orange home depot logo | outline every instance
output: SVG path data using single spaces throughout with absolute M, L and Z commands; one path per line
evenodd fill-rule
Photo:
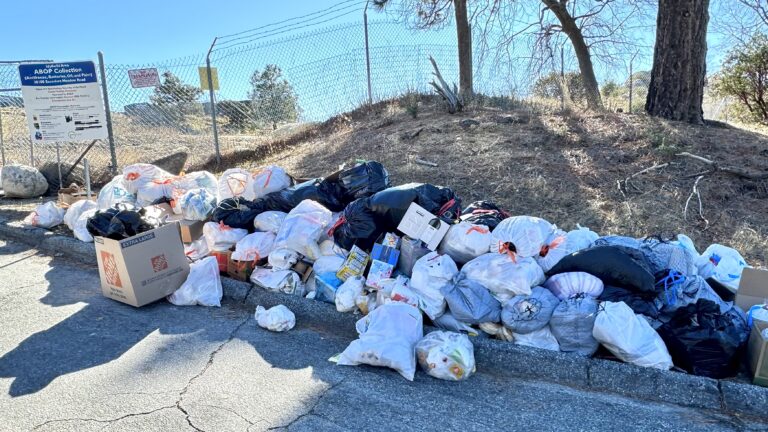
M 161 255 L 151 258 L 151 262 L 153 270 L 156 273 L 167 269 L 168 267 L 168 262 L 165 256 L 166 255 Z
M 122 284 L 121 282 L 116 260 L 114 255 L 105 251 L 101 251 L 101 255 L 105 277 L 107 284 L 120 288 L 122 288 Z

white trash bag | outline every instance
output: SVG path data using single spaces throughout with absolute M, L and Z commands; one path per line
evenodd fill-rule
M 398 302 L 391 302 L 378 307 L 356 323 L 356 328 L 359 334 L 359 338 L 353 341 L 340 355 L 337 364 L 354 366 L 361 364 L 393 368 L 409 381 L 413 381 L 416 368 L 415 346 L 423 336 L 423 324 L 421 311 L 407 304 Z
M 83 242 L 89 243 L 94 241 L 93 237 L 88 230 L 87 227 L 88 220 L 92 217 L 95 216 L 99 209 L 91 209 L 85 211 L 81 213 L 74 225 L 72 229 L 74 237 Z
M 23 221 L 25 225 L 49 229 L 64 222 L 64 219 L 66 210 L 57 206 L 53 200 L 45 203 L 38 205 L 35 210 L 30 213 Z
M 601 303 L 601 307 L 596 317 L 593 329 L 593 337 L 601 343 L 612 353 L 623 361 L 644 367 L 650 367 L 665 370 L 671 369 L 673 365 L 672 359 L 663 340 L 647 321 L 633 312 L 631 308 L 623 302 L 612 302 L 606 301 Z
M 252 273 L 250 279 L 252 283 L 269 291 L 302 296 L 305 294 L 305 288 L 301 281 L 300 277 L 295 271 L 289 270 L 277 270 L 266 268 L 256 268 Z
M 207 241 L 203 235 L 198 239 L 191 243 L 184 245 L 185 256 L 193 261 L 197 261 L 208 256 L 210 252 Z
M 323 256 L 314 261 L 313 267 L 315 274 L 332 273 L 337 273 L 341 268 L 345 262 L 345 258 L 337 256 Z
M 447 255 L 441 255 L 436 252 L 432 252 L 418 259 L 414 266 L 410 283 L 411 289 L 417 293 L 419 297 L 419 306 L 432 320 L 441 315 L 445 310 L 446 305 L 445 298 L 441 291 L 442 287 L 450 283 L 452 279 L 458 272 L 458 268 L 452 259 Z
M 212 215 L 216 208 L 216 195 L 204 188 L 189 189 L 183 196 L 176 201 L 180 210 L 180 214 L 182 214 L 184 219 L 188 220 L 205 221 Z
M 294 313 L 285 306 L 281 304 L 266 310 L 263 306 L 257 306 L 255 313 L 255 318 L 259 326 L 268 330 L 275 332 L 281 332 L 290 330 L 295 326 L 296 320 Z
M 291 186 L 291 179 L 285 171 L 285 170 L 280 167 L 272 165 L 255 170 L 255 174 L 252 174 L 252 179 L 254 199 L 260 198 L 270 193 L 280 191 Z
M 349 251 L 346 250 L 335 244 L 334 240 L 323 240 L 319 245 L 321 255 L 326 256 L 336 256 L 340 257 L 345 258 L 349 255 Z
M 210 251 L 226 251 L 231 249 L 239 241 L 248 234 L 248 231 L 244 229 L 232 228 L 222 223 L 210 222 L 203 225 L 203 234 L 205 237 Z
M 535 258 L 537 262 L 542 268 L 546 272 L 552 269 L 562 258 L 578 251 L 590 247 L 599 237 L 597 233 L 593 232 L 587 228 L 577 225 L 577 229 L 566 233 L 564 231 L 557 229 L 551 234 L 541 252 Z
M 126 188 L 131 194 L 137 194 L 145 186 L 153 182 L 162 183 L 173 178 L 174 176 L 158 167 L 150 164 L 140 163 L 126 166 L 123 170 L 123 176 Z
M 734 249 L 718 244 L 712 244 L 706 249 L 696 261 L 696 265 L 698 269 L 698 274 L 705 279 L 712 277 L 724 284 L 736 290 L 738 289 L 742 272 L 744 268 L 750 267 L 740 253 Z
M 268 256 L 268 263 L 272 268 L 274 270 L 287 270 L 293 267 L 299 260 L 299 254 L 295 251 L 283 248 L 275 248 Z
M 190 272 L 186 280 L 179 289 L 167 297 L 168 301 L 177 306 L 191 306 L 195 305 L 220 307 L 220 303 L 223 295 L 223 291 L 218 263 L 215 257 L 208 257 L 190 264 Z
M 450 256 L 456 263 L 463 264 L 489 251 L 492 237 L 491 232 L 486 226 L 473 224 L 468 222 L 461 222 L 451 226 L 440 244 L 438 249 L 439 253 Z
M 544 283 L 544 287 L 550 290 L 561 301 L 582 293 L 597 299 L 602 293 L 604 289 L 604 284 L 602 280 L 586 272 L 569 272 L 557 274 L 552 276 Z
M 463 266 L 462 271 L 468 279 L 475 281 L 489 289 L 500 302 L 504 302 L 517 295 L 526 295 L 531 293 L 531 288 L 542 284 L 546 279 L 543 271 L 533 258 L 516 257 L 514 261 L 508 254 L 488 253 L 472 260 Z
M 79 200 L 69 205 L 67 209 L 63 220 L 69 229 L 74 231 L 76 223 L 82 213 L 89 210 L 94 209 L 98 209 L 98 205 L 95 201 L 89 200 Z
M 241 197 L 249 201 L 253 201 L 255 197 L 253 185 L 253 177 L 249 171 L 239 168 L 231 168 L 224 172 L 219 179 L 218 184 L 218 201 L 220 202 L 227 198 Z
M 265 232 L 271 232 L 277 234 L 279 231 L 287 214 L 288 213 L 277 211 L 266 211 L 257 215 L 254 220 L 254 225 L 255 229 Z
M 231 256 L 232 260 L 241 261 L 258 261 L 267 257 L 272 252 L 274 245 L 275 234 L 267 232 L 256 232 L 245 236 L 236 243 L 235 250 Z
M 490 251 L 497 252 L 511 250 L 517 257 L 533 257 L 538 255 L 552 232 L 557 228 L 547 221 L 538 217 L 524 216 L 513 216 L 500 222 L 492 232 L 492 242 Z
M 513 333 L 514 341 L 516 345 L 526 346 L 543 349 L 554 351 L 559 351 L 560 349 L 558 341 L 552 333 L 548 325 L 540 329 L 526 334 Z
M 198 171 L 189 173 L 176 177 L 171 180 L 171 196 L 172 208 L 175 214 L 183 214 L 181 203 L 182 197 L 192 190 L 206 190 L 206 197 L 211 197 L 214 201 L 214 208 L 217 191 L 217 187 L 218 181 L 214 175 L 206 171 Z M 199 219 L 189 219 L 192 220 L 201 220 Z
M 300 204 L 290 211 L 283 222 L 277 235 L 275 241 L 275 249 L 286 248 L 296 251 L 313 260 L 319 258 L 320 252 L 318 242 L 325 226 L 330 222 L 332 215 L 330 211 L 320 204 L 311 200 L 303 200 Z
M 428 334 L 416 344 L 416 354 L 419 365 L 429 375 L 439 379 L 451 381 L 458 381 L 467 379 L 477 370 L 474 355 L 474 346 L 466 335 L 461 333 L 445 331 L 435 331 Z
M 128 191 L 126 182 L 122 175 L 117 175 L 99 191 L 97 202 L 99 209 L 107 209 L 112 208 L 118 204 L 123 203 L 136 204 L 136 194 Z
M 153 180 L 141 185 L 136 194 L 136 205 L 139 207 L 145 207 L 151 205 L 156 202 L 164 200 L 171 200 L 173 195 L 173 188 L 171 183 L 171 179 L 159 179 L 157 180 Z
M 361 276 L 354 276 L 348 278 L 337 290 L 335 296 L 335 304 L 338 312 L 353 312 L 356 308 L 356 301 L 357 297 L 361 296 L 364 290 L 365 278 Z

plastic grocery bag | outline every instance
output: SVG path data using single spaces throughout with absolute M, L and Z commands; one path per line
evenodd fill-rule
M 126 182 L 122 175 L 117 175 L 99 191 L 97 202 L 99 209 L 107 209 L 112 208 L 118 204 L 123 203 L 136 204 L 136 194 L 128 191 Z
M 527 346 L 554 351 L 559 351 L 560 347 L 558 341 L 552 333 L 548 325 L 534 331 L 526 334 L 513 333 L 514 343 L 517 345 Z
M 466 274 L 459 272 L 450 283 L 442 287 L 441 291 L 445 298 L 449 310 L 457 320 L 469 324 L 479 324 L 485 322 L 499 322 L 501 314 L 501 304 L 490 292 L 487 288 L 475 281 L 466 278 Z
M 64 222 L 64 219 L 66 210 L 57 206 L 55 202 L 51 201 L 38 205 L 35 210 L 30 213 L 22 222 L 26 225 L 43 228 L 51 228 Z
M 248 234 L 247 230 L 228 227 L 222 223 L 209 222 L 203 225 L 203 233 L 208 243 L 208 247 L 210 251 L 226 251 L 231 249 L 239 241 Z
M 100 210 L 96 209 L 90 209 L 92 210 L 87 210 L 81 213 L 74 225 L 72 229 L 74 237 L 83 242 L 92 242 L 94 241 L 93 237 L 87 228 L 88 220 L 96 214 Z
M 181 201 L 182 197 L 192 190 L 199 190 L 201 189 L 207 191 L 206 196 L 213 200 L 215 208 L 215 202 L 217 194 L 217 187 L 218 181 L 214 175 L 206 171 L 191 172 L 171 179 L 171 202 L 174 213 L 179 214 L 183 214 L 183 209 L 181 205 Z
M 472 260 L 463 266 L 462 271 L 468 279 L 479 283 L 489 289 L 499 301 L 504 302 L 517 295 L 531 294 L 531 288 L 542 284 L 545 279 L 544 272 L 532 258 L 526 258 L 518 257 L 513 261 L 511 257 L 505 254 L 493 253 L 488 253 Z
M 558 299 L 563 300 L 582 293 L 590 296 L 594 298 L 598 298 L 602 294 L 604 287 L 602 280 L 588 273 L 582 272 L 569 272 L 553 275 L 543 284 L 546 288 L 556 295 Z
M 364 288 L 365 278 L 361 276 L 353 276 L 348 278 L 337 290 L 335 296 L 335 304 L 338 312 L 353 312 L 356 308 L 356 301 L 357 297 L 362 295 Z
M 254 226 L 256 230 L 267 232 L 278 233 L 288 213 L 277 211 L 266 211 L 257 215 L 254 220 Z
M 547 240 L 556 227 L 544 219 L 528 216 L 514 216 L 499 223 L 492 233 L 492 238 L 491 251 L 512 251 L 516 256 L 523 257 L 534 257 L 540 253 Z
M 275 233 L 257 232 L 245 236 L 236 243 L 235 250 L 230 257 L 237 261 L 253 261 L 255 262 L 267 257 L 272 252 L 275 238 Z
M 441 291 L 442 287 L 450 283 L 453 277 L 458 273 L 458 269 L 456 265 L 450 257 L 446 255 L 441 255 L 436 252 L 431 252 L 418 260 L 414 266 L 410 286 L 419 296 L 419 306 L 431 319 L 435 319 L 443 313 L 446 305 L 444 296 Z
M 295 251 L 288 249 L 279 249 L 275 248 L 268 256 L 268 264 L 275 270 L 287 270 L 293 267 L 299 261 L 299 254 Z
M 291 270 L 278 270 L 266 268 L 256 268 L 252 273 L 250 279 L 252 283 L 269 291 L 280 292 L 291 295 L 295 295 L 304 296 L 304 287 L 301 282 L 301 279 L 297 273 Z
M 225 171 L 218 180 L 218 203 L 227 198 L 241 197 L 249 201 L 253 201 L 256 197 L 253 185 L 253 177 L 249 171 L 239 168 L 232 168 Z
M 592 335 L 598 307 L 597 300 L 589 296 L 583 295 L 561 301 L 554 311 L 550 320 L 550 329 L 560 345 L 561 352 L 575 352 L 584 356 L 590 356 L 595 353 L 600 343 Z
M 292 183 L 291 179 L 284 170 L 280 167 L 274 165 L 256 169 L 252 177 L 253 192 L 254 200 L 273 192 L 277 192 L 290 187 Z
M 472 224 L 468 222 L 462 222 L 451 226 L 440 244 L 438 249 L 439 253 L 449 255 L 457 264 L 463 264 L 489 251 L 491 242 L 491 232 L 486 226 Z
M 140 185 L 138 190 L 136 193 L 136 205 L 139 207 L 144 207 L 161 202 L 171 202 L 173 195 L 173 189 L 171 177 L 166 179 L 157 179 L 151 180 Z
M 123 176 L 126 188 L 130 193 L 135 194 L 146 185 L 154 181 L 162 182 L 166 180 L 170 180 L 174 176 L 158 167 L 150 164 L 140 163 L 124 167 L 123 172 Z
M 289 212 L 285 218 L 275 239 L 275 248 L 286 248 L 294 250 L 311 259 L 317 259 L 320 255 L 318 240 L 325 226 L 330 222 L 332 215 L 330 211 L 315 201 L 309 200 L 304 200 L 299 205 Z
M 263 306 L 257 306 L 255 313 L 255 318 L 259 326 L 268 330 L 275 332 L 281 332 L 291 330 L 295 325 L 296 321 L 294 313 L 285 306 L 281 304 L 266 310 Z
M 216 208 L 216 197 L 213 193 L 206 189 L 200 188 L 188 190 L 177 202 L 184 219 L 189 220 L 196 220 L 203 221 L 208 220 Z
M 650 367 L 665 370 L 671 369 L 673 365 L 672 360 L 664 342 L 658 334 L 645 319 L 636 315 L 624 302 L 602 302 L 593 327 L 593 335 L 596 340 L 601 343 L 612 353 L 623 361 L 644 367 Z
M 504 325 L 514 333 L 525 334 L 535 331 L 547 326 L 554 311 L 560 302 L 550 291 L 542 287 L 534 287 L 530 295 L 522 295 L 516 296 L 507 302 L 503 307 L 501 314 L 501 318 Z
M 359 338 L 351 343 L 341 354 L 337 364 L 342 365 L 353 365 L 365 364 L 392 368 L 399 372 L 403 377 L 410 381 L 414 378 L 416 366 L 415 345 L 423 336 L 423 325 L 421 311 L 405 303 L 393 302 L 378 307 L 356 323 L 356 328 L 359 334 Z
M 712 244 L 706 249 L 696 261 L 699 275 L 706 279 L 711 277 L 735 290 L 738 289 L 743 269 L 749 266 L 739 252 L 734 249 L 718 244 Z
M 167 297 L 168 301 L 177 306 L 190 306 L 195 305 L 220 307 L 220 302 L 223 295 L 223 291 L 218 263 L 215 257 L 207 257 L 199 261 L 190 264 L 190 272 L 186 280 L 179 289 Z
M 189 244 L 185 244 L 184 248 L 185 252 L 185 256 L 192 261 L 196 261 L 201 259 L 209 255 L 210 251 L 209 251 L 207 242 L 204 236 L 195 241 Z
M 69 229 L 74 231 L 76 223 L 82 213 L 89 210 L 94 209 L 98 209 L 98 205 L 95 201 L 89 200 L 79 200 L 69 205 L 64 216 L 63 220 Z
M 428 375 L 440 379 L 451 381 L 458 381 L 468 379 L 476 370 L 473 345 L 467 336 L 460 333 L 444 331 L 436 331 L 428 334 L 416 344 L 416 355 L 420 366 Z

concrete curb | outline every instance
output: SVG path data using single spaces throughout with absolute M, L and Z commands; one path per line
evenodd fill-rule
M 476 361 L 485 370 L 504 377 L 541 380 L 592 391 L 613 393 L 632 398 L 724 412 L 768 420 L 768 388 L 730 380 L 718 380 L 670 371 L 664 371 L 606 360 L 586 358 L 568 354 L 526 347 L 487 338 L 473 338 Z M 336 334 L 353 339 L 357 337 L 354 325 L 360 315 L 338 313 L 333 305 L 255 288 L 249 283 L 222 277 L 224 295 L 236 302 L 253 307 L 260 305 L 267 307 L 283 304 L 293 311 L 299 320 L 319 328 L 332 329 Z M 0 220 L 0 237 L 25 243 L 47 253 L 65 256 L 69 259 L 91 266 L 95 266 L 95 249 L 92 243 L 84 243 L 74 238 L 56 235 L 44 229 L 23 227 L 18 223 Z

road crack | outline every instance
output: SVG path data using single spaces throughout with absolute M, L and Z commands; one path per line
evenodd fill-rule
M 317 398 L 310 409 L 306 412 L 298 416 L 285 425 L 271 427 L 266 430 L 287 429 L 296 423 L 300 420 L 304 418 L 312 415 L 316 415 L 319 417 L 324 417 L 319 415 L 315 411 L 318 406 L 322 400 L 324 398 L 332 391 L 344 383 L 347 378 L 348 377 L 344 377 L 338 382 L 332 385 L 320 395 Z
M 117 422 L 127 418 L 148 415 L 152 414 L 159 411 L 176 408 L 172 405 L 170 406 L 165 406 L 152 410 L 144 412 L 134 413 L 127 414 L 113 419 L 104 419 L 82 418 L 69 418 L 48 420 L 33 427 L 33 430 L 36 430 L 47 425 L 52 424 L 66 422 L 86 422 L 105 423 L 109 424 Z

